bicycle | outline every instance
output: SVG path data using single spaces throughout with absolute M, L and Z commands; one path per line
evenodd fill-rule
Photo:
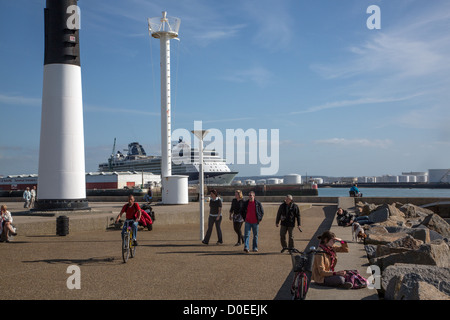
M 125 264 L 128 261 L 129 257 L 133 258 L 135 257 L 136 247 L 133 242 L 133 230 L 130 223 L 134 223 L 134 220 L 127 220 L 124 222 L 126 230 L 122 238 L 122 257 Z
M 308 252 L 302 252 L 294 248 L 282 248 L 281 253 L 287 250 L 291 256 L 293 268 L 294 275 L 293 280 L 290 291 L 292 296 L 292 300 L 304 300 L 308 291 L 309 280 L 311 275 L 314 256 L 315 253 L 320 253 L 323 251 L 317 251 L 315 247 L 311 247 Z M 292 254 L 297 252 L 297 255 Z

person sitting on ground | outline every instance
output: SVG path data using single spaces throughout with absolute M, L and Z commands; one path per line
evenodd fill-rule
M 337 252 L 347 252 L 349 251 L 347 243 L 341 239 L 336 237 L 335 234 L 329 231 L 325 231 L 322 235 L 318 237 L 320 240 L 319 250 L 320 248 L 325 253 L 317 253 L 314 258 L 312 274 L 312 280 L 321 285 L 333 287 L 340 287 L 348 289 L 352 288 L 352 284 L 350 282 L 346 282 L 346 271 L 335 271 L 335 267 L 337 262 Z M 336 241 L 340 246 L 335 245 Z
M 2 241 L 10 242 L 9 241 L 9 234 L 13 236 L 16 236 L 17 234 L 14 230 L 12 226 L 13 219 L 11 213 L 7 210 L 7 206 L 2 204 L 1 208 L 1 212 L 0 219 L 1 224 L 0 233 Z
M 350 226 L 353 222 L 354 218 L 355 217 L 351 214 L 346 210 L 344 210 L 340 207 L 339 207 L 336 213 L 336 219 L 339 226 Z
M 145 210 L 141 209 L 141 218 L 139 222 L 139 226 L 140 225 L 147 228 L 150 232 L 152 230 L 152 226 L 153 222 L 150 216 Z

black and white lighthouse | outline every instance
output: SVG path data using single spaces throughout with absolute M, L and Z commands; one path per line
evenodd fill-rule
M 47 0 L 44 11 L 45 21 L 45 48 L 40 139 L 37 199 L 35 210 L 73 210 L 88 209 L 88 203 L 86 197 L 83 114 L 79 39 L 80 19 L 80 11 L 76 0 Z

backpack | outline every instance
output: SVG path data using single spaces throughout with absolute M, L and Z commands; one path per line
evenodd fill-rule
M 357 270 L 346 270 L 345 278 L 345 282 L 350 282 L 352 285 L 352 289 L 359 289 L 367 287 L 368 283 L 367 279 L 366 279 L 359 274 Z

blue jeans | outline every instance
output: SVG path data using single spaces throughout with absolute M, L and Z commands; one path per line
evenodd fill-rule
M 259 224 L 257 223 L 252 224 L 252 223 L 245 222 L 244 237 L 244 249 L 249 249 L 249 244 L 250 232 L 253 231 L 253 238 L 252 249 L 257 251 L 258 247 L 258 238 Z
M 360 224 L 361 225 L 369 224 L 373 223 L 369 220 L 368 216 L 359 216 L 361 217 L 356 217 L 354 220 L 354 222 L 356 222 Z
M 126 231 L 128 224 L 130 224 L 133 232 L 133 239 L 131 240 L 136 240 L 137 233 L 138 227 L 138 222 L 133 220 L 126 220 L 124 223 L 122 231 L 122 238 Z

